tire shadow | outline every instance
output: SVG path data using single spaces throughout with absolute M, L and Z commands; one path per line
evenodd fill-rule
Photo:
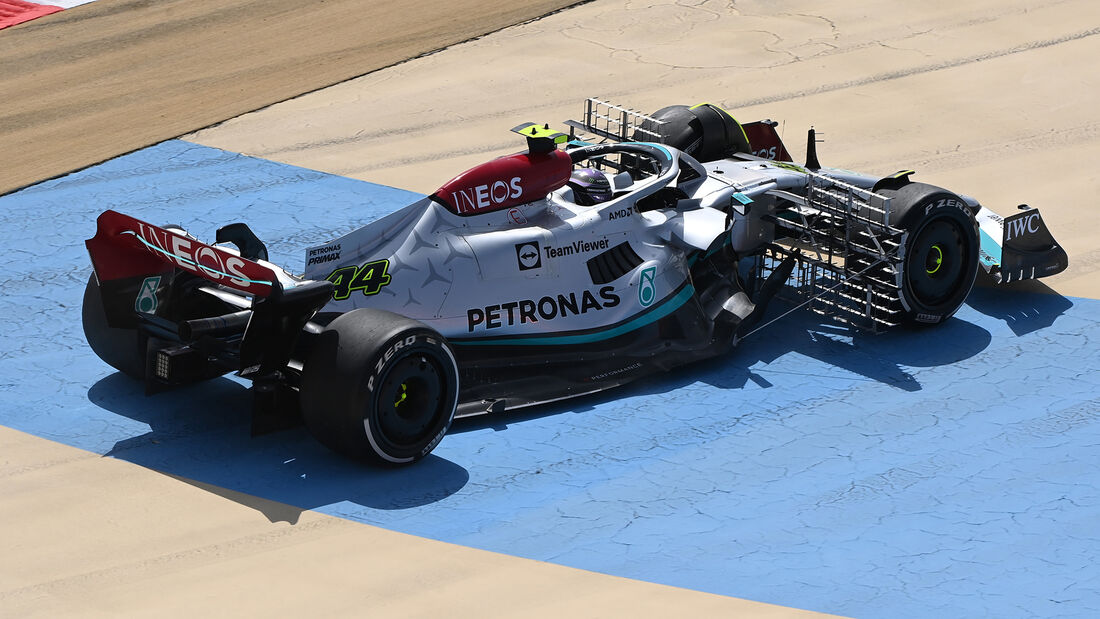
M 1057 318 L 1074 306 L 1073 301 L 1059 294 L 1039 280 L 1026 280 L 998 286 L 987 278 L 979 278 L 979 285 L 974 288 L 967 300 L 967 305 L 985 315 L 1005 322 L 1015 335 L 1021 336 L 1052 326 Z
M 224 377 L 146 397 L 142 384 L 117 372 L 98 381 L 88 390 L 88 401 L 102 409 L 150 426 L 147 433 L 118 441 L 105 455 L 153 469 L 263 513 L 269 520 L 296 523 L 302 511 L 346 502 L 375 510 L 409 510 L 437 502 L 459 491 L 470 480 L 468 470 L 446 459 L 431 455 L 415 466 L 389 469 L 361 464 L 336 455 L 317 443 L 303 427 L 255 437 L 250 436 L 251 394 L 246 385 Z
M 105 455 L 150 468 L 263 513 L 271 521 L 297 522 L 302 511 L 346 502 L 375 510 L 413 509 L 435 503 L 460 491 L 469 481 L 470 473 L 460 465 L 432 454 L 415 466 L 389 469 L 355 463 L 326 450 L 302 427 L 257 437 L 250 436 L 251 395 L 246 385 L 226 377 L 146 397 L 141 384 L 117 373 L 101 379 L 88 390 L 88 401 L 105 410 L 149 426 L 149 432 L 118 441 Z M 604 392 L 550 404 L 456 421 L 450 433 L 461 433 L 488 428 L 505 431 L 509 425 L 565 413 L 583 413 L 618 398 L 668 394 L 697 382 L 736 392 L 750 384 L 766 388 L 772 387 L 762 369 L 793 352 L 813 360 L 807 371 L 830 374 L 829 367 L 912 393 L 923 389 L 914 369 L 947 366 L 979 355 L 989 347 L 993 336 L 982 325 L 957 317 L 933 328 L 898 329 L 877 335 L 842 326 L 802 310 L 784 318 L 726 354 Z M 967 304 L 981 314 L 1006 322 L 1017 337 L 1051 326 L 1073 303 L 1062 296 L 976 288 Z M 772 315 L 786 310 L 779 303 Z

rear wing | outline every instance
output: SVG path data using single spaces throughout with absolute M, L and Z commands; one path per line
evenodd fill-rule
M 161 275 L 178 268 L 249 295 L 263 297 L 278 296 L 283 290 L 274 270 L 220 247 L 206 244 L 184 234 L 156 226 L 109 209 L 98 217 L 96 235 L 85 242 L 94 269 L 101 286 L 108 282 Z
M 1037 209 L 1020 204 L 1020 212 L 1004 218 L 986 208 L 980 208 L 976 216 L 980 228 L 981 246 L 979 261 L 984 270 L 998 283 L 1002 283 L 1050 276 L 1064 271 L 1068 265 L 1067 253 L 1054 239 Z
M 277 375 L 287 364 L 301 329 L 332 296 L 332 282 L 297 279 L 259 262 L 267 251 L 244 224 L 235 224 L 219 229 L 218 238 L 231 241 L 249 258 L 223 247 L 203 243 L 180 230 L 166 229 L 111 210 L 99 215 L 95 237 L 85 241 L 99 285 L 107 324 L 114 328 L 135 328 L 149 336 L 149 359 L 157 358 L 147 368 L 147 380 L 168 383 L 194 379 L 187 371 L 172 373 L 172 357 L 206 359 L 219 355 L 232 363 L 241 376 L 258 380 Z M 191 304 L 174 302 L 203 292 L 230 302 L 222 313 L 192 315 Z M 176 365 L 203 367 L 198 361 Z M 205 280 L 213 284 L 192 285 Z
M 646 141 L 661 142 L 660 127 L 664 122 L 636 110 L 594 98 L 587 98 L 584 103 L 583 121 L 568 120 L 563 123 L 571 128 L 571 139 L 578 139 L 577 131 L 608 141 L 619 142 Z M 748 154 L 767 159 L 779 161 L 793 161 L 775 128 L 778 124 L 770 120 L 762 120 L 743 124 L 737 123 L 743 131 L 752 151 Z

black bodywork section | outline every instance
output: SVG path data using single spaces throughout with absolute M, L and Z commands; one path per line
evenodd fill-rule
M 156 291 L 159 302 L 154 313 L 135 312 L 135 301 L 147 276 L 102 282 L 101 294 L 107 325 L 113 329 L 134 330 L 135 358 L 144 369 L 143 376 L 147 394 L 216 377 L 231 372 L 253 381 L 254 404 L 253 431 L 259 433 L 292 425 L 297 420 L 297 387 L 300 374 L 291 362 L 293 358 L 300 358 L 300 346 L 321 328 L 308 322 L 332 296 L 333 285 L 326 281 L 309 281 L 285 290 L 281 285 L 267 298 L 256 297 L 250 301 L 239 294 L 177 267 L 161 275 Z
M 1064 271 L 1068 266 L 1068 257 L 1065 251 L 1054 239 L 1038 211 L 1025 205 L 1019 205 L 1020 212 L 1004 219 L 1004 235 L 999 269 L 990 274 L 1000 283 L 1053 275 Z

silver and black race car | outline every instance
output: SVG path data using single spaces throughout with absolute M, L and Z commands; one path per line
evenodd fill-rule
M 1047 276 L 1066 269 L 1067 256 L 1051 236 L 1037 210 L 1026 207 L 1004 219 L 969 197 L 911 180 L 909 170 L 881 178 L 820 166 L 811 128 L 805 165 L 794 164 L 770 120 L 741 125 L 717 105 L 672 106 L 647 115 L 590 98 L 581 121 L 568 121 L 569 134 L 529 123 L 512 129 L 527 139 L 529 150 L 493 160 L 457 176 L 431 195 L 357 230 L 307 249 L 304 275 L 295 276 L 267 261 L 266 247 L 243 223 L 219 228 L 215 244 L 202 243 L 179 228 L 158 227 L 111 210 L 99 216 L 97 234 L 87 242 L 95 272 L 85 292 L 83 319 L 87 340 L 102 360 L 156 390 L 235 372 L 254 383 L 253 431 L 263 432 L 301 419 L 319 440 L 341 454 L 394 465 L 413 462 L 431 453 L 457 416 L 493 413 L 598 391 L 725 352 L 759 327 L 768 301 L 778 294 L 821 314 L 869 330 L 944 322 L 960 308 L 982 269 L 995 283 Z

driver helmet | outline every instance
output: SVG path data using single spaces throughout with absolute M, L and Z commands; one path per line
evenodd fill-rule
M 572 172 L 570 179 L 567 183 L 573 190 L 576 204 L 584 206 L 590 206 L 602 203 L 612 198 L 612 186 L 606 174 L 593 168 L 583 167 L 577 169 Z

